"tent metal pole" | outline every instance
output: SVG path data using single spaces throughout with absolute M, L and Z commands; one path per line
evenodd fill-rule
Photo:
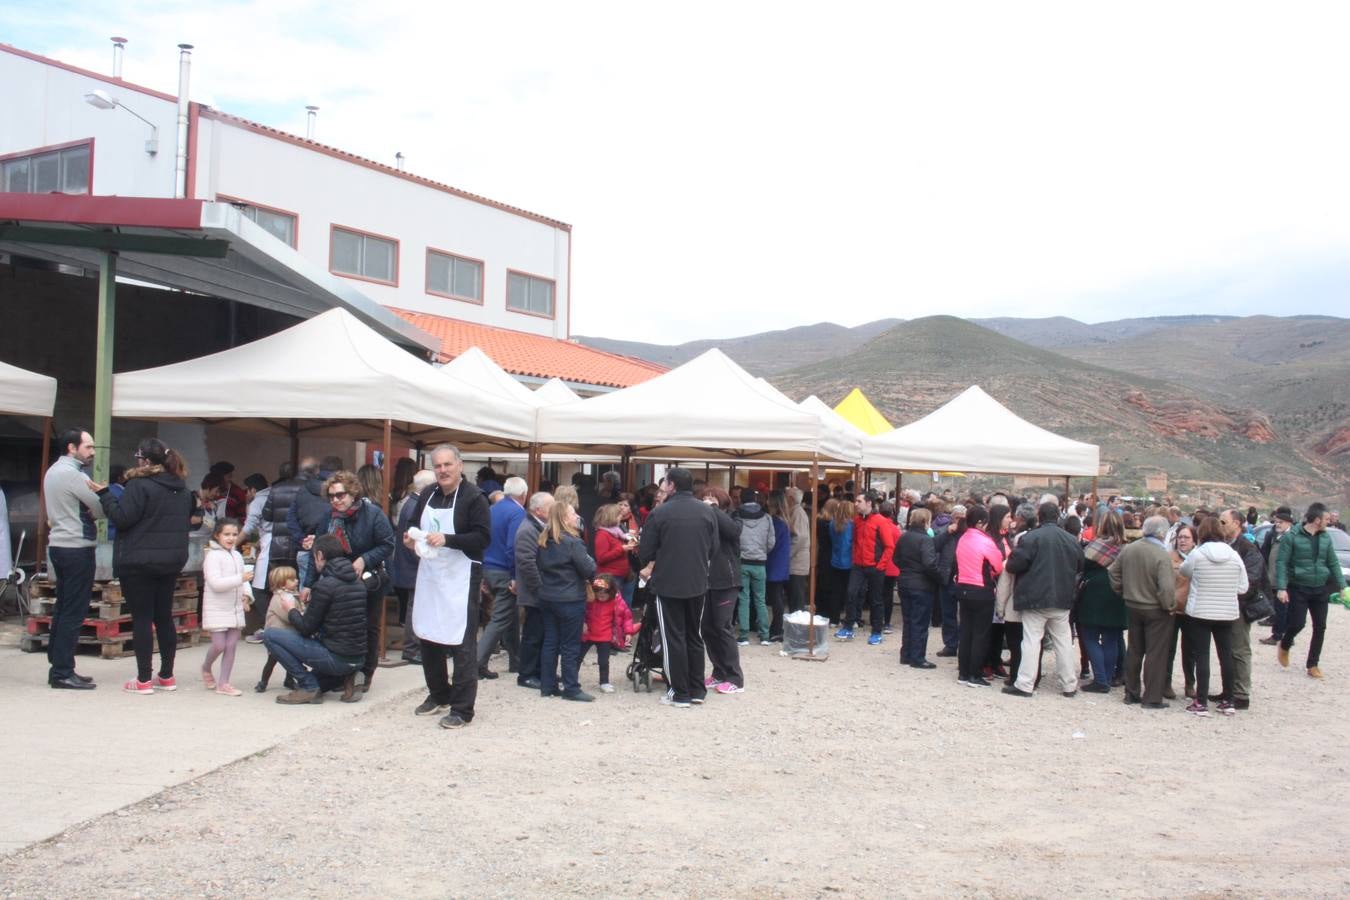
M 97 335 L 95 379 L 94 433 L 96 453 L 93 463 L 93 480 L 100 484 L 107 484 L 110 472 L 112 443 L 111 426 L 111 401 L 115 331 L 117 254 L 114 250 L 102 253 L 99 271 Z M 97 525 L 98 543 L 107 543 L 107 518 L 100 518 Z
M 1071 499 L 1070 492 L 1070 476 L 1066 475 L 1064 479 L 1064 486 L 1065 506 L 1067 507 Z
M 816 601 L 817 567 L 817 561 L 819 554 L 819 548 L 813 547 L 810 556 L 810 563 L 808 593 L 808 608 L 809 612 L 808 633 L 808 656 L 814 658 Z M 819 481 L 819 463 L 818 454 L 813 454 L 811 472 L 811 490 L 816 492 Z M 819 512 L 819 498 L 815 496 L 812 503 L 812 518 L 811 527 L 815 532 L 815 518 Z
M 52 421 L 51 417 L 44 417 L 43 424 L 41 467 L 39 474 L 39 493 L 37 513 L 37 533 L 35 537 L 35 559 L 34 578 L 42 571 L 45 560 L 47 522 L 45 504 L 45 475 L 50 461 Z M 17 568 L 19 560 L 13 560 Z
M 290 457 L 291 463 L 298 473 L 299 467 L 299 433 L 298 420 L 292 417 L 288 424 L 288 431 L 290 439 Z
M 387 518 L 390 512 L 390 486 L 392 479 L 392 421 L 386 418 L 383 425 L 382 491 L 381 508 Z M 379 649 L 379 664 L 387 658 L 387 597 L 380 597 Z

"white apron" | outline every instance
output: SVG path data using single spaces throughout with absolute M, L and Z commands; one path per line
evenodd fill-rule
M 416 581 L 412 620 L 413 631 L 421 639 L 444 645 L 457 645 L 463 642 L 467 624 L 472 562 L 463 552 L 453 548 L 444 547 L 434 549 L 431 555 L 420 559 Z M 454 505 L 445 509 L 435 509 L 428 503 L 419 522 L 420 529 L 428 533 L 439 532 L 446 535 L 454 535 Z M 459 492 L 457 488 L 453 502 L 457 505 Z

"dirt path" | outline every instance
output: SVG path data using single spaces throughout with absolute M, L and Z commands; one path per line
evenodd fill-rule
M 1346 762 L 1350 613 L 1333 611 L 1322 684 L 1277 666 L 1272 649 L 1256 645 L 1254 708 L 1232 719 L 1195 720 L 1174 708 L 1155 713 L 1121 705 L 1119 696 L 1063 698 L 1051 690 L 1030 700 L 956 686 L 951 659 L 926 674 L 896 666 L 897 643 L 836 645 L 829 663 L 791 662 L 762 647 L 744 648 L 749 691 L 685 711 L 625 690 L 589 705 L 542 699 L 505 678 L 481 686 L 478 720 L 458 733 L 410 715 L 420 693 L 369 706 L 361 716 L 306 729 L 270 752 L 256 755 L 0 861 L 5 896 L 546 896 L 564 894 L 696 896 L 1076 896 L 1335 895 L 1349 892 Z M 595 685 L 596 669 L 585 667 L 582 685 Z

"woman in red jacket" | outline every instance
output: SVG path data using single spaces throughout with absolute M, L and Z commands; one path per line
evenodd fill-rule
M 613 576 L 620 584 L 631 576 L 631 570 L 628 553 L 636 549 L 637 544 L 620 525 L 620 504 L 606 504 L 598 508 L 593 521 L 595 540 L 595 558 L 597 566 L 597 574 L 608 574 Z

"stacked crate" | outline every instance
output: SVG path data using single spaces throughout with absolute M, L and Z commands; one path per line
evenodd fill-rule
M 77 650 L 99 654 L 104 658 L 121 658 L 132 654 L 132 619 L 118 580 L 95 583 L 89 610 L 80 627 Z M 45 648 L 51 631 L 51 620 L 56 602 L 55 582 L 37 578 L 31 584 L 31 606 L 33 613 L 26 619 L 25 632 L 20 638 L 20 648 L 31 653 Z M 172 613 L 180 647 L 195 645 L 200 636 L 197 581 L 195 576 L 180 576 L 175 586 Z

